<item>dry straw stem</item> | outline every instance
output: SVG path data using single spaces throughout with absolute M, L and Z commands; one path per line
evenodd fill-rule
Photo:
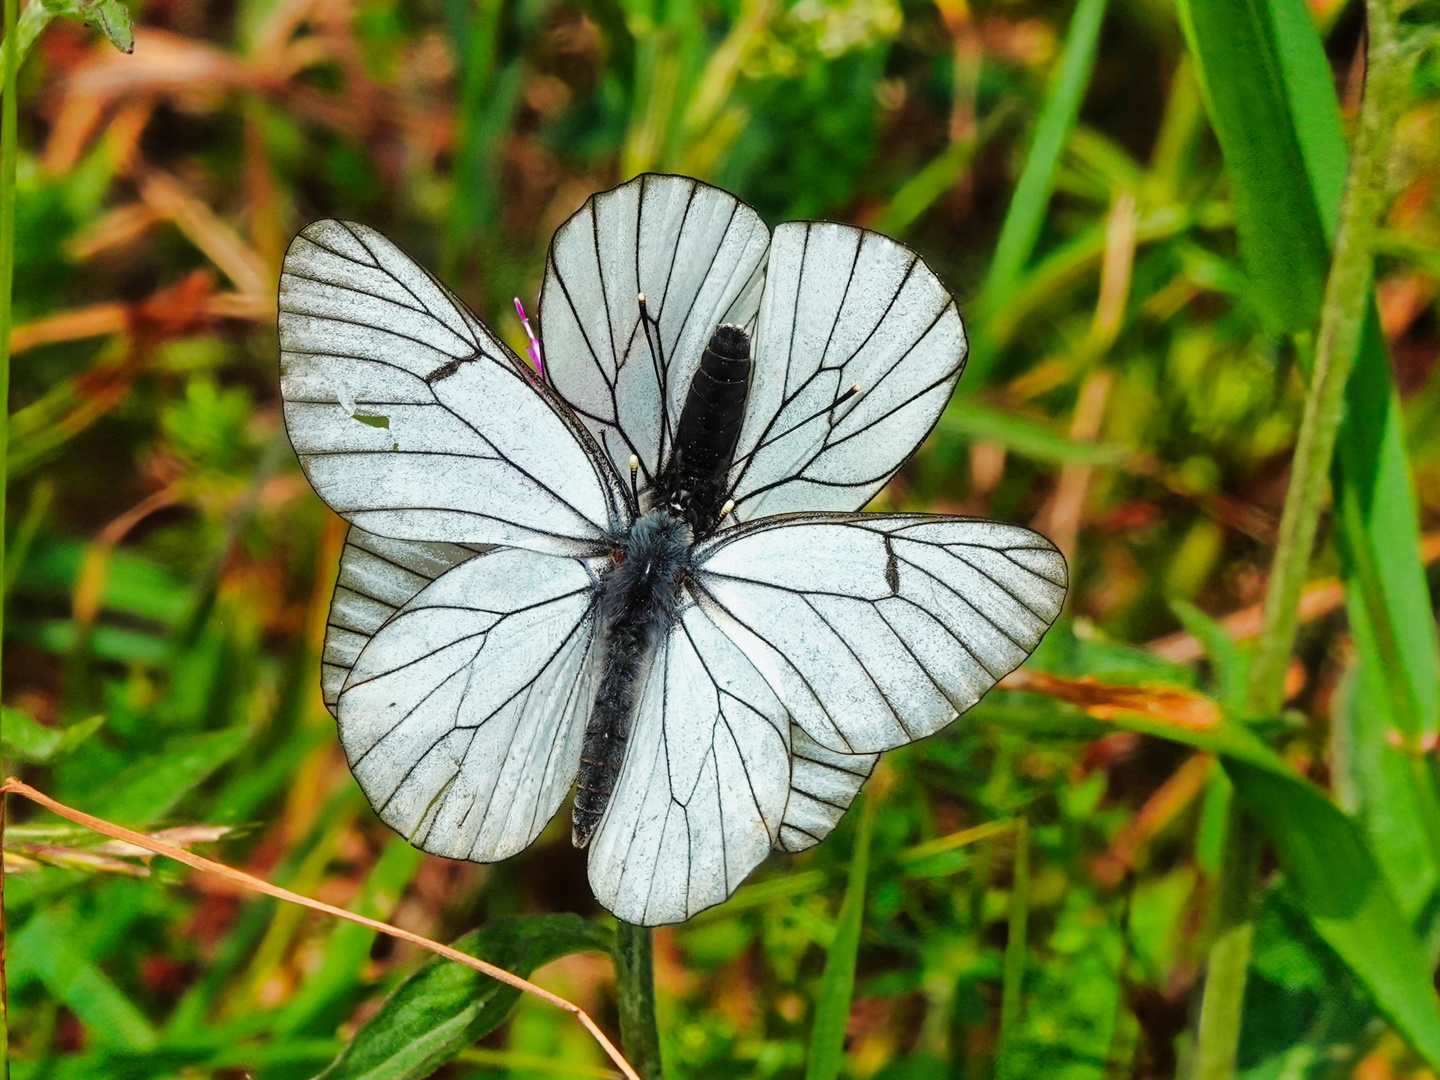
M 422 936 L 374 919 L 368 918 L 296 893 L 218 862 L 195 855 L 176 846 L 64 805 L 12 776 L 0 786 L 0 793 L 11 792 L 22 796 L 67 819 L 99 833 L 182 863 L 196 870 L 228 880 L 245 888 L 353 922 L 428 950 L 442 957 L 467 966 L 574 1015 L 591 1034 L 627 1080 L 640 1080 L 639 1075 L 588 1014 L 575 1004 L 503 969 Z

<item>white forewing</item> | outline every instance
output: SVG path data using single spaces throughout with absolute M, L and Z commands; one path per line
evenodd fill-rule
M 790 783 L 789 724 L 778 701 L 756 669 L 704 612 L 691 606 L 662 643 L 643 686 L 621 775 L 590 848 L 589 877 L 596 898 L 620 919 L 649 926 L 678 922 L 726 899 L 780 839 Z
M 642 485 L 654 477 L 670 444 L 670 436 L 706 343 L 718 324 L 730 321 L 751 328 L 759 302 L 769 231 L 754 211 L 730 194 L 688 178 L 647 174 L 592 198 L 557 231 L 551 245 L 541 300 L 540 322 L 547 374 L 558 393 L 581 415 L 623 477 L 632 453 L 640 459 Z M 646 334 L 636 296 L 643 293 L 654 322 Z
M 478 546 L 396 540 L 375 536 L 353 526 L 348 530 L 340 559 L 339 572 L 327 620 L 321 667 L 322 699 L 334 716 L 340 691 L 357 657 L 369 640 L 391 616 L 440 575 L 459 564 L 492 549 Z
M 753 349 L 755 367 L 750 397 L 732 471 L 733 521 L 791 512 L 859 509 L 884 485 L 929 432 L 947 402 L 962 371 L 968 345 L 953 298 L 915 253 L 880 234 L 832 222 L 789 222 L 775 229 Z
M 592 606 L 592 572 L 581 560 L 501 548 L 458 565 L 421 590 L 377 631 L 357 657 L 337 703 L 340 737 L 354 775 L 381 818 L 423 850 L 450 857 L 488 863 L 519 852 L 533 841 L 567 795 L 577 773 L 581 739 L 600 671 Z
M 341 515 L 370 533 L 400 539 L 475 544 L 512 544 L 549 552 L 591 553 L 621 521 L 623 489 L 576 418 L 454 296 L 380 234 L 354 223 L 327 220 L 310 225 L 295 239 L 286 255 L 279 292 L 282 393 L 287 430 L 306 475 L 319 495 Z
M 764 676 L 795 723 L 824 748 L 847 754 L 871 754 L 929 735 L 951 722 L 1029 655 L 1061 610 L 1068 582 L 1064 559 L 1044 537 L 1024 528 L 980 520 L 909 515 L 809 515 L 764 522 L 725 534 L 697 549 L 697 584 L 703 605 Z

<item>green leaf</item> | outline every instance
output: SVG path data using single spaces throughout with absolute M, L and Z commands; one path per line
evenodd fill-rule
M 1245 1080 L 1317 1080 L 1344 1074 L 1345 1068 L 1364 1050 L 1366 1029 L 1374 1022 L 1375 1012 L 1346 970 L 1315 935 L 1287 888 L 1270 889 L 1255 922 L 1254 944 L 1248 977 L 1237 1066 Z
M 62 17 L 81 22 L 101 32 L 119 50 L 128 54 L 133 52 L 134 46 L 133 32 L 129 10 L 121 0 L 39 0 L 38 6 L 43 7 L 52 17 Z
M 139 761 L 125 770 L 99 799 L 96 812 L 104 817 L 138 827 L 148 824 L 164 816 L 186 796 L 240 751 L 253 733 L 248 727 L 238 726 L 216 732 L 173 740 L 162 753 Z
M 63 17 L 82 22 L 102 32 L 116 48 L 128 54 L 134 52 L 133 30 L 129 11 L 121 0 L 32 0 L 20 15 L 17 27 L 19 50 L 18 62 L 22 63 L 35 41 L 54 18 Z
M 1034 137 L 997 241 L 995 253 L 975 306 L 986 316 L 1008 300 L 1032 254 L 1045 219 L 1062 150 L 1073 129 L 1089 79 L 1107 0 L 1079 0 L 1071 20 L 1055 81 L 1036 126 Z M 975 348 L 969 358 L 970 376 L 968 383 L 972 389 L 983 383 L 997 353 L 991 349 Z
M 37 979 L 53 998 L 64 1003 L 81 1019 L 91 1037 L 104 1046 L 146 1050 L 157 1043 L 157 1034 L 142 1010 L 93 962 L 90 952 L 93 934 L 71 907 L 53 907 L 32 917 L 11 940 L 8 958 L 12 985 L 17 987 L 30 979 Z
M 1261 825 L 1275 849 L 1289 886 L 1314 930 L 1366 988 L 1380 1012 L 1432 1067 L 1440 1067 L 1440 1011 L 1425 951 L 1395 899 L 1359 827 L 1316 787 L 1305 781 L 1229 756 L 1221 758 L 1246 811 Z
M 1180 0 L 1179 10 L 1231 182 L 1241 249 L 1250 273 L 1253 299 L 1271 331 L 1308 333 L 1317 322 L 1346 170 L 1346 148 L 1328 60 L 1302 0 L 1215 0 L 1200 4 Z M 1354 733 L 1369 743 L 1394 731 L 1415 744 L 1440 726 L 1440 655 L 1419 548 L 1417 516 L 1402 438 L 1402 423 L 1383 336 L 1372 303 L 1346 394 L 1346 411 L 1331 472 L 1335 495 L 1335 542 L 1342 558 L 1350 620 L 1359 653 L 1365 724 Z M 1440 880 L 1440 806 L 1430 772 L 1393 763 L 1357 774 L 1360 818 L 1378 862 L 1411 919 L 1434 891 L 1419 885 Z M 1386 755 L 1367 745 L 1364 756 Z
M 1369 994 L 1378 1010 L 1432 1067 L 1440 1064 L 1440 1013 L 1426 953 L 1394 895 L 1359 826 L 1314 785 L 1296 773 L 1248 729 L 1228 721 L 1204 728 L 1191 728 L 1126 713 L 1115 720 L 1117 726 L 1194 746 L 1218 754 L 1246 812 L 1258 823 L 1275 849 L 1289 889 L 1319 938 L 1335 953 Z
M 950 403 L 937 425 L 937 433 L 944 437 L 993 441 L 1032 460 L 1089 465 L 1114 465 L 1126 459 L 1130 453 L 1122 447 L 1075 440 L 1055 430 L 1048 424 L 973 400 L 957 398 Z
M 1230 0 L 1193 4 L 1188 0 L 1178 0 L 1178 10 L 1230 180 L 1241 251 L 1250 275 L 1251 299 L 1272 333 L 1309 331 L 1315 326 L 1330 259 L 1314 186 L 1298 136 L 1270 4 Z M 1293 68 L 1304 69 L 1293 57 L 1305 54 L 1298 45 L 1290 50 Z M 1305 98 L 1316 112 L 1313 94 Z
M 844 1040 L 855 978 L 855 969 L 864 914 L 873 816 L 874 795 L 865 796 L 852 854 L 846 891 L 818 991 L 805 1080 L 833 1080 L 840 1075 L 844 1064 Z
M 30 763 L 47 763 L 63 757 L 96 732 L 105 722 L 104 715 L 98 715 L 63 728 L 53 728 L 42 725 L 21 710 L 5 707 L 0 715 L 0 738 L 6 756 Z
M 1247 654 L 1225 630 L 1222 625 L 1185 599 L 1171 600 L 1171 607 L 1187 632 L 1199 641 L 1212 668 L 1214 688 L 1214 694 L 1229 716 L 1242 716 L 1245 712 L 1245 699 L 1249 667 Z
M 503 1022 L 521 992 L 470 968 L 447 960 L 434 960 L 404 982 L 316 1080 L 420 1080 Z M 612 934 L 607 928 L 572 914 L 520 916 L 503 919 L 468 934 L 453 943 L 455 948 L 522 976 L 558 957 L 581 951 L 610 951 Z

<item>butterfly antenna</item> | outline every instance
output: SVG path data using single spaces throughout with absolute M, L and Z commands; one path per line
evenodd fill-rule
M 750 451 L 734 460 L 731 466 L 742 464 L 765 447 L 770 445 L 814 420 L 830 413 L 862 391 L 862 384 L 856 383 L 826 407 L 795 423 L 783 431 L 763 439 Z
M 527 352 L 538 374 L 543 378 L 544 374 L 543 358 L 540 343 L 533 329 L 519 297 L 513 297 L 514 303 L 519 319 L 528 339 Z
M 639 506 L 638 487 L 637 479 L 640 463 L 637 455 L 631 454 L 628 460 L 630 474 L 631 492 L 633 501 L 637 511 Z

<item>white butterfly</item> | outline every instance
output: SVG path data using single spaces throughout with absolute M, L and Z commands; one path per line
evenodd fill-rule
M 448 290 L 374 230 L 333 219 L 308 226 L 288 249 L 280 290 L 281 381 L 287 428 L 306 475 L 323 500 L 351 523 L 324 645 L 323 690 L 355 776 L 382 819 L 428 852 L 487 863 L 530 845 L 578 782 L 573 836 L 589 849 L 589 878 L 597 899 L 619 918 L 641 925 L 672 924 L 726 899 L 772 848 L 802 851 L 834 828 L 883 751 L 941 730 L 1029 655 L 1061 608 L 1068 580 L 1063 557 L 1040 535 L 1016 526 L 948 516 L 855 513 L 889 480 L 937 420 L 962 370 L 967 341 L 953 299 L 913 251 L 871 231 L 829 222 L 787 222 L 770 234 L 754 211 L 727 193 L 684 177 L 646 175 L 592 198 L 556 232 L 548 259 L 539 317 L 546 367 L 543 382 Z

